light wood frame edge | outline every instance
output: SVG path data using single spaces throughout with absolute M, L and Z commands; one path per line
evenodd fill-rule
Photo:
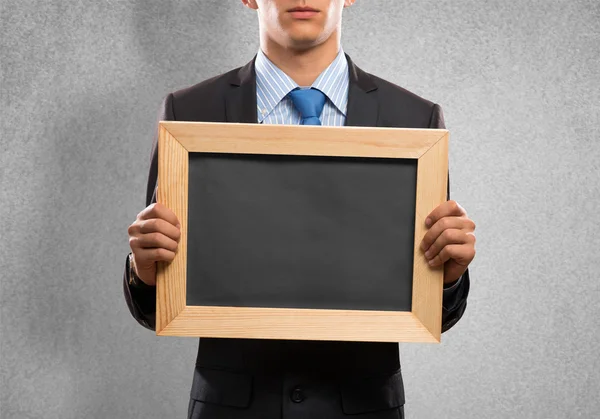
M 446 196 L 448 177 L 448 141 L 449 135 L 446 131 L 433 146 L 420 156 L 417 165 L 417 193 L 416 193 L 413 276 L 412 312 L 438 342 L 441 338 L 442 302 L 443 298 L 443 267 L 431 268 L 421 248 L 421 242 L 427 231 L 425 224 L 426 218 L 431 211 L 446 200 Z
M 296 155 L 314 156 L 367 157 L 396 158 L 406 158 L 417 159 L 437 142 L 443 130 L 354 127 L 313 126 L 248 124 L 165 121 L 160 124 L 190 152 Z M 397 135 L 400 130 L 407 131 L 402 144 L 398 144 Z M 298 128 L 307 133 L 302 138 L 298 138 Z M 369 138 L 369 133 L 377 131 L 377 138 Z M 216 125 L 220 126 L 218 130 L 214 129 Z M 311 136 L 316 132 L 319 136 Z
M 264 339 L 323 340 L 393 342 L 439 342 L 413 313 L 384 311 L 275 308 L 203 306 L 188 306 L 159 333 L 162 336 L 175 336 Z M 335 328 L 331 329 L 328 325 L 335 324 Z
M 162 124 L 159 128 L 158 145 L 158 171 L 161 175 L 158 179 L 157 202 L 163 203 L 175 213 L 181 225 L 181 234 L 177 253 L 172 263 L 157 263 L 157 271 L 156 331 L 159 335 L 186 307 L 187 236 L 188 214 L 189 152 Z

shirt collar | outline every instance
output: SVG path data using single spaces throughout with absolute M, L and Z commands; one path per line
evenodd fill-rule
M 285 73 L 266 57 L 260 48 L 255 61 L 257 90 L 258 122 L 261 123 L 286 96 L 291 91 L 299 86 Z M 322 72 L 311 86 L 323 92 L 342 114 L 346 116 L 349 79 L 348 70 L 348 62 L 341 47 L 336 57 L 330 65 Z

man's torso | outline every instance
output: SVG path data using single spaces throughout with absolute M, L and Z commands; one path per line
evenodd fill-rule
M 403 413 L 404 395 L 397 344 L 388 343 L 331 342 L 221 339 L 202 339 L 200 341 L 190 400 L 189 417 L 194 419 L 209 418 L 245 418 L 346 417 L 353 414 L 357 418 L 399 418 Z M 348 58 L 349 78 L 347 109 L 344 125 L 413 128 L 441 128 L 443 124 L 438 106 L 399 87 L 362 71 Z M 249 123 L 257 123 L 256 75 L 253 61 L 243 67 L 174 93 L 166 99 L 164 119 L 188 121 Z

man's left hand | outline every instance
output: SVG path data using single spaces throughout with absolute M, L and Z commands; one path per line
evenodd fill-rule
M 475 256 L 475 245 L 476 239 L 474 234 L 475 224 L 467 215 L 466 211 L 455 201 L 451 200 L 441 204 L 430 213 L 426 220 L 426 225 L 429 229 L 422 240 L 421 247 L 431 267 L 444 266 L 444 284 L 450 284 L 459 279 Z

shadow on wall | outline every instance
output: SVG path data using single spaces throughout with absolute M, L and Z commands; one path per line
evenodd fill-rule
M 133 26 L 135 31 L 134 40 L 139 47 L 140 54 L 147 65 L 158 68 L 158 72 L 164 74 L 168 84 L 177 88 L 196 83 L 244 64 L 253 57 L 258 47 L 258 36 L 257 21 L 253 11 L 246 8 L 239 0 L 235 1 L 212 0 L 189 2 L 150 0 L 134 0 L 133 5 Z
M 81 6 L 64 15 L 48 11 L 30 38 L 33 44 L 21 58 L 22 68 L 28 71 L 27 84 L 13 104 L 22 112 L 22 128 L 17 139 L 30 158 L 20 169 L 27 181 L 19 184 L 23 190 L 18 192 L 23 208 L 14 214 L 26 245 L 15 250 L 16 281 L 10 305 L 17 314 L 6 321 L 13 333 L 7 334 L 6 343 L 11 349 L 8 375 L 12 384 L 1 400 L 13 417 L 40 417 L 41 413 L 53 417 L 84 417 L 102 412 L 102 417 L 129 417 L 124 412 L 131 406 L 143 404 L 139 374 L 128 362 L 137 359 L 130 352 L 133 338 L 130 333 L 135 321 L 131 319 L 122 296 L 121 279 L 127 247 L 126 229 L 139 209 L 129 206 L 136 179 L 145 178 L 151 138 L 140 138 L 139 144 L 144 144 L 143 158 L 139 158 L 138 137 L 151 131 L 140 121 L 154 120 L 154 110 L 149 118 L 143 92 L 162 88 L 152 84 L 152 77 L 136 77 L 136 71 L 145 63 L 130 49 L 132 25 L 117 9 L 103 16 Z M 172 396 L 159 409 L 160 418 L 170 416 L 175 408 Z M 143 381 L 151 395 L 160 387 L 160 383 Z M 158 45 L 157 51 L 164 54 L 170 51 L 166 42 Z M 152 354 L 146 359 L 149 365 L 157 364 Z M 148 30 L 158 40 L 161 32 Z
M 48 111 L 48 116 L 36 134 L 43 143 L 45 158 L 36 153 L 45 163 L 38 166 L 43 175 L 34 187 L 38 192 L 30 208 L 28 226 L 35 231 L 35 239 L 28 250 L 29 256 L 21 256 L 27 264 L 20 298 L 24 301 L 19 327 L 20 333 L 10 339 L 17 339 L 22 368 L 18 373 L 37 393 L 24 409 L 33 414 L 44 412 L 70 418 L 70 412 L 107 411 L 125 403 L 115 405 L 122 383 L 115 382 L 114 377 L 119 377 L 120 343 L 115 343 L 115 316 L 109 314 L 109 308 L 119 304 L 113 296 L 122 266 L 112 262 L 121 259 L 124 246 L 117 246 L 116 239 L 123 236 L 119 219 L 123 219 L 123 209 L 118 205 L 119 197 L 126 197 L 127 164 L 120 164 L 126 144 L 106 137 L 106 127 L 113 127 L 127 109 L 107 96 L 72 93 L 67 97 L 58 98 L 58 102 L 69 103 L 63 107 Z

